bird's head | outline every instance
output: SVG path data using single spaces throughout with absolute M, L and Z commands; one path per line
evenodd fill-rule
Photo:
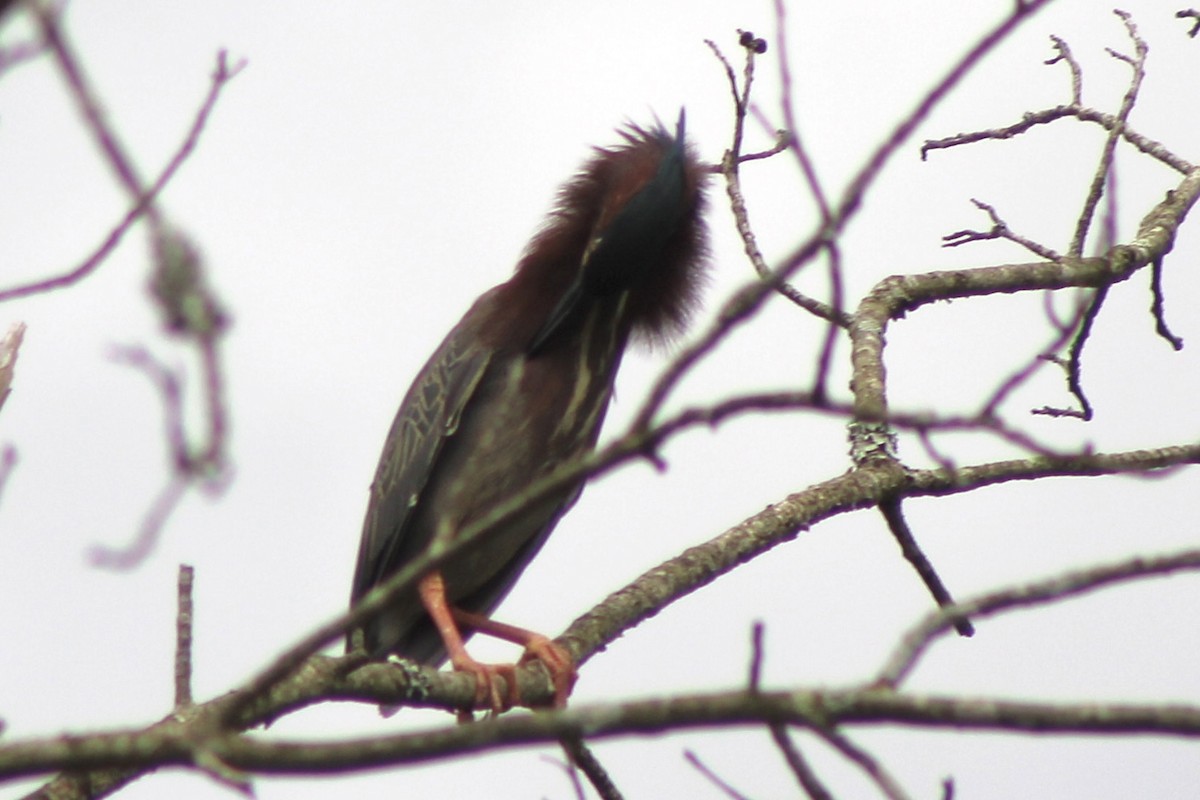
M 635 334 L 650 341 L 662 340 L 682 327 L 696 303 L 704 275 L 707 236 L 703 220 L 705 170 L 686 140 L 685 117 L 682 110 L 673 134 L 659 124 L 647 129 L 631 125 L 620 131 L 623 142 L 613 147 L 599 148 L 574 179 L 565 185 L 546 227 L 535 237 L 519 264 L 511 286 L 539 297 L 538 326 L 527 347 L 533 356 L 573 333 L 593 305 L 624 292 L 620 321 Z

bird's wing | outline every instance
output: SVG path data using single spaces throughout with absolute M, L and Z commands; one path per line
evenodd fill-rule
M 491 349 L 479 346 L 472 330 L 460 323 L 447 337 L 420 372 L 403 400 L 388 435 L 373 484 L 358 555 L 351 602 L 356 602 L 374 586 L 384 580 L 414 554 L 424 550 L 429 541 L 413 542 L 409 522 L 446 441 L 456 433 L 462 414 L 484 375 L 491 359 Z

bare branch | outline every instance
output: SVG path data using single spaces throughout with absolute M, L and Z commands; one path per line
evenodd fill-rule
M 815 731 L 852 762 L 859 766 L 889 800 L 910 800 L 909 796 L 903 789 L 898 782 L 870 753 L 856 745 L 845 735 L 834 729 L 825 729 L 819 728 Z
M 1151 265 L 1151 291 L 1152 297 L 1151 312 L 1155 322 L 1155 329 L 1157 334 L 1171 344 L 1172 348 L 1177 351 L 1183 349 L 1183 339 L 1172 333 L 1166 322 L 1164 307 L 1164 296 L 1162 284 L 1162 276 L 1163 258 L 1154 259 Z
M 939 607 L 944 609 L 955 605 L 954 600 L 930 561 L 915 539 L 904 515 L 900 499 L 894 497 L 883 500 L 879 507 L 890 531 L 896 539 L 906 560 L 911 564 Z M 966 637 L 974 636 L 975 629 L 966 616 L 954 619 L 954 626 L 960 635 Z
M 750 800 L 747 796 L 738 791 L 719 776 L 705 764 L 694 751 L 689 749 L 684 751 L 684 759 L 699 772 L 710 783 L 731 800 Z
M 122 220 L 107 236 L 100 246 L 75 267 L 60 275 L 0 291 L 0 302 L 69 286 L 92 273 L 118 245 L 132 226 L 144 215 L 194 150 L 224 85 L 245 66 L 244 60 L 229 68 L 225 51 L 219 51 L 217 63 L 208 92 L 184 140 L 152 185 L 137 197 L 133 205 Z
M 152 550 L 157 542 L 167 520 L 182 498 L 188 486 L 187 480 L 176 475 L 169 479 L 144 516 L 138 533 L 128 545 L 122 548 L 112 548 L 102 545 L 94 545 L 89 552 L 89 560 L 95 566 L 119 570 L 129 570 L 139 565 Z
M 1188 30 L 1187 35 L 1194 39 L 1200 31 L 1200 11 L 1193 9 L 1184 9 L 1176 12 L 1176 18 L 1185 19 L 1190 18 L 1194 20 L 1192 27 Z
M 46 51 L 42 43 L 24 42 L 19 42 L 11 45 L 0 47 L 0 78 L 19 65 L 31 61 Z
M 192 641 L 194 614 L 193 592 L 194 567 L 182 564 L 179 568 L 177 582 L 176 647 L 174 664 L 175 684 L 175 696 L 174 707 L 176 711 L 188 708 L 194 704 L 191 687 L 192 665 Z
M 585 775 L 601 800 L 623 800 L 623 795 L 615 784 L 607 771 L 581 737 L 565 736 L 560 740 L 564 750 L 570 759 L 571 764 Z
M 851 357 L 854 373 L 852 384 L 855 394 L 856 419 L 867 421 L 881 421 L 887 418 L 886 390 L 882 357 L 887 323 L 937 299 L 1028 290 L 1107 286 L 1124 279 L 1170 250 L 1176 231 L 1200 195 L 1200 169 L 1185 176 L 1179 186 L 1144 217 L 1135 238 L 1129 244 L 1115 246 L 1102 258 L 1068 258 L 1058 262 L 1018 264 L 890 277 L 879 283 L 859 305 L 851 331 Z
M 1056 261 L 1061 259 L 1061 255 L 1050 248 L 1014 232 L 999 215 L 994 207 L 977 199 L 971 198 L 972 204 L 989 215 L 993 225 L 991 231 L 983 232 L 966 229 L 954 232 L 943 237 L 944 247 L 955 247 L 979 241 L 1001 239 L 1012 241 L 1045 260 Z
M 742 240 L 745 253 L 756 273 L 765 280 L 771 278 L 771 270 L 764 258 L 751 225 L 740 180 L 739 166 L 748 161 L 761 159 L 788 149 L 795 140 L 785 129 L 776 131 L 777 142 L 774 147 L 760 154 L 743 155 L 741 151 L 746 117 L 750 109 L 749 97 L 753 78 L 754 56 L 759 53 L 758 44 L 763 42 L 750 34 L 749 44 L 742 44 L 747 56 L 740 88 L 732 66 L 712 40 L 705 41 L 724 67 L 734 103 L 734 127 L 732 143 L 716 170 L 723 175 L 737 231 Z M 802 293 L 787 281 L 776 283 L 775 290 L 794 304 L 824 319 L 837 319 L 837 313 L 833 308 Z M 842 314 L 843 320 L 848 324 L 848 317 Z
M 363 665 L 360 656 L 337 659 L 315 656 L 295 667 L 284 662 L 283 675 L 199 706 L 186 722 L 169 717 L 151 729 L 0 745 L 0 777 L 34 774 L 47 769 L 114 769 L 93 777 L 114 786 L 133 778 L 132 767 L 192 763 L 194 747 L 210 750 L 213 757 L 235 769 L 304 771 L 348 768 L 423 759 L 496 744 L 559 740 L 565 735 L 603 736 L 615 732 L 754 721 L 823 726 L 839 722 L 920 721 L 930 725 L 1071 731 L 1150 731 L 1200 736 L 1200 710 L 1150 706 L 1126 707 L 1062 706 L 901 697 L 890 691 L 739 693 L 611 707 L 508 717 L 433 733 L 322 745 L 271 745 L 222 733 L 228 726 L 243 729 L 311 703 L 339 696 L 377 703 L 413 699 L 420 690 L 423 703 L 458 709 L 474 700 L 472 676 L 418 670 L 426 684 L 413 684 L 413 675 L 386 664 Z M 951 473 L 940 470 L 903 472 L 889 468 L 858 469 L 775 503 L 735 528 L 651 571 L 580 618 L 558 640 L 582 662 L 629 627 L 749 559 L 795 537 L 799 531 L 835 514 L 877 505 L 885 494 L 935 495 L 959 493 L 998 482 L 1056 475 L 1092 475 L 1155 470 L 1178 464 L 1200 462 L 1200 446 L 1079 457 L 1068 461 L 1039 458 L 962 467 Z M 549 699 L 553 691 L 541 669 L 531 665 L 517 670 L 523 698 L 535 704 Z M 325 642 L 345 627 L 341 619 L 308 638 Z M 951 615 L 977 614 L 971 605 L 951 607 Z M 406 573 L 423 574 L 429 566 L 416 562 Z M 212 733 L 202 737 L 187 733 L 189 725 Z M 358 614 L 378 596 L 374 592 L 359 607 Z
M 984 617 L 1004 611 L 1055 602 L 1113 584 L 1124 584 L 1134 579 L 1167 575 L 1180 570 L 1200 570 L 1200 550 L 1192 550 L 1172 555 L 1152 558 L 1136 558 L 1109 565 L 1095 567 L 991 593 L 956 604 L 929 615 L 908 632 L 890 656 L 875 681 L 876 686 L 897 687 L 915 667 L 918 660 L 937 637 L 952 627 L 954 619 L 961 615 Z
M 0 748 L 0 779 L 27 776 L 64 766 L 73 770 L 94 770 L 122 764 L 117 770 L 158 766 L 192 766 L 199 746 L 236 770 L 276 774 L 342 773 L 350 770 L 424 762 L 492 749 L 559 741 L 565 735 L 587 734 L 595 738 L 759 723 L 794 724 L 820 730 L 823 726 L 919 724 L 935 729 L 1077 734 L 1152 734 L 1190 738 L 1200 737 L 1200 707 L 1189 705 L 1036 703 L 989 698 L 957 698 L 858 688 L 757 693 L 738 692 L 689 695 L 643 701 L 501 717 L 469 725 L 452 725 L 433 730 L 331 742 L 267 740 L 261 737 L 227 736 L 199 741 L 180 723 L 169 718 L 147 729 L 94 734 L 86 738 L 63 736 L 9 743 Z
M 1148 50 L 1145 42 L 1139 35 L 1130 15 L 1119 10 L 1114 10 L 1124 23 L 1128 34 L 1135 46 L 1135 58 L 1119 57 L 1131 66 L 1132 74 L 1129 86 L 1123 98 L 1116 117 L 1116 123 L 1109 131 L 1094 175 L 1068 251 L 1071 256 L 1079 256 L 1083 253 L 1088 231 L 1112 169 L 1114 153 L 1127 119 L 1136 103 L 1145 72 L 1145 61 Z
M 787 764 L 800 785 L 812 800 L 834 800 L 833 796 L 789 737 L 786 727 L 779 724 L 771 724 L 769 728 L 774 742 L 783 755 Z
M 762 667 L 764 658 L 763 641 L 764 627 L 760 620 L 753 623 L 751 639 L 751 659 L 749 667 L 748 682 L 749 691 L 754 692 L 760 691 Z
M 1076 106 L 1082 105 L 1082 70 L 1080 64 L 1074 57 L 1067 42 L 1060 37 L 1051 34 L 1050 38 L 1059 55 L 1043 62 L 1048 66 L 1061 62 L 1066 63 L 1070 71 L 1071 79 L 1071 105 Z

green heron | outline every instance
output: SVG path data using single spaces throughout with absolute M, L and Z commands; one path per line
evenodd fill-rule
M 619 145 L 598 149 L 578 174 L 561 189 L 555 209 L 522 256 L 511 279 L 481 295 L 435 351 L 406 394 L 387 437 L 371 489 L 351 595 L 352 604 L 419 555 L 436 539 L 453 536 L 537 479 L 594 449 L 612 393 L 616 372 L 630 336 L 654 342 L 680 330 L 695 305 L 702 278 L 707 234 L 702 220 L 704 169 L 685 141 L 685 116 L 681 111 L 674 135 L 662 127 L 624 127 Z M 476 705 L 489 702 L 494 712 L 519 701 L 513 665 L 481 664 L 465 652 L 464 641 L 478 631 L 524 645 L 527 658 L 541 658 L 554 681 L 556 706 L 563 706 L 576 676 L 571 655 L 544 636 L 488 619 L 584 488 L 581 480 L 524 509 L 516 518 L 489 531 L 418 582 L 416 589 L 364 624 L 363 643 L 374 657 L 392 653 L 436 667 L 449 658 L 454 668 L 477 676 Z M 503 676 L 509 691 L 502 704 L 496 676 Z

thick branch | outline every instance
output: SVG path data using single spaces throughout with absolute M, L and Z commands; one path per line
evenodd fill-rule
M 389 664 L 368 664 L 346 675 L 356 659 L 313 656 L 278 680 L 229 694 L 144 730 L 11 743 L 0 748 L 0 777 L 12 777 L 59 769 L 101 769 L 85 777 L 90 786 L 123 786 L 139 768 L 187 763 L 193 748 L 202 749 L 236 768 L 283 769 L 282 755 L 263 755 L 262 746 L 222 731 L 225 724 L 245 730 L 307 705 L 331 699 L 435 706 L 450 709 L 467 706 L 475 696 L 472 676 L 415 667 L 406 671 Z M 577 620 L 559 640 L 582 662 L 631 627 L 729 570 L 796 536 L 802 530 L 833 515 L 875 505 L 887 495 L 912 496 L 959 493 L 995 483 L 1051 476 L 1141 473 L 1200 461 L 1200 445 L 1066 458 L 1038 457 L 958 468 L 906 472 L 893 465 L 857 469 L 783 499 L 711 541 L 692 549 L 648 572 Z M 653 711 L 637 712 L 635 727 L 622 727 L 620 710 L 543 713 L 436 732 L 406 742 L 404 759 L 392 757 L 397 743 L 389 738 L 363 748 L 361 756 L 389 763 L 457 753 L 469 745 L 457 738 L 482 729 L 485 740 L 501 724 L 501 740 L 473 741 L 472 747 L 558 739 L 564 735 L 612 734 L 624 730 L 652 731 Z M 695 699 L 646 704 L 648 708 L 674 709 L 657 724 L 685 726 L 751 720 L 805 724 L 829 718 L 825 705 L 802 713 L 787 698 L 804 698 L 805 692 L 788 695 L 714 696 L 712 709 L 688 711 Z M 890 708 L 891 719 L 904 722 L 969 726 L 999 723 L 1020 730 L 1015 712 L 998 712 L 985 724 L 986 715 L 945 717 L 944 707 L 954 701 L 942 699 L 936 709 L 918 713 L 927 700 L 906 700 Z M 1186 725 L 1173 716 L 1156 717 L 1147 707 L 1134 711 L 1103 712 L 1100 730 L 1153 730 L 1193 734 L 1200 731 L 1200 711 L 1189 710 Z M 874 717 L 862 710 L 891 696 L 885 693 L 856 692 L 844 695 L 809 693 L 799 706 L 836 697 L 855 700 L 835 717 L 846 722 L 885 721 L 879 704 Z M 522 696 L 532 704 L 548 702 L 552 691 L 539 664 L 517 670 Z M 66 773 L 50 785 L 79 786 L 84 777 Z M 1083 720 L 1090 712 L 1067 709 L 1067 719 Z M 1042 721 L 1038 730 L 1070 730 Z M 513 733 L 532 723 L 536 734 Z M 359 750 L 361 744 L 329 746 Z M 311 761 L 303 761 L 302 769 L 313 769 Z
M 851 327 L 853 378 L 856 416 L 863 421 L 886 421 L 887 411 L 883 350 L 888 322 L 935 300 L 1028 290 L 1103 286 L 1122 280 L 1170 251 L 1176 231 L 1200 195 L 1200 168 L 1192 172 L 1144 218 L 1135 239 L 1128 244 L 1113 247 L 1103 258 L 1064 259 L 1057 262 L 1027 263 L 889 277 L 880 282 L 860 304 Z
M 432 731 L 334 742 L 270 742 L 259 738 L 228 736 L 203 742 L 204 750 L 231 767 L 265 773 L 335 773 L 379 766 L 422 762 L 489 749 L 557 742 L 563 737 L 586 735 L 589 739 L 754 723 L 786 724 L 825 728 L 838 725 L 895 724 L 966 730 L 1055 733 L 1155 734 L 1200 737 L 1200 706 L 1057 704 L 895 693 L 877 688 L 756 693 L 749 692 L 717 693 L 497 718 L 471 725 L 458 725 Z M 67 737 L 10 745 L 0 753 L 0 776 L 32 775 L 67 764 L 76 769 L 90 769 L 115 764 L 129 766 L 192 765 L 197 745 L 177 723 L 163 723 L 153 737 L 134 731 L 95 735 L 85 738 Z

